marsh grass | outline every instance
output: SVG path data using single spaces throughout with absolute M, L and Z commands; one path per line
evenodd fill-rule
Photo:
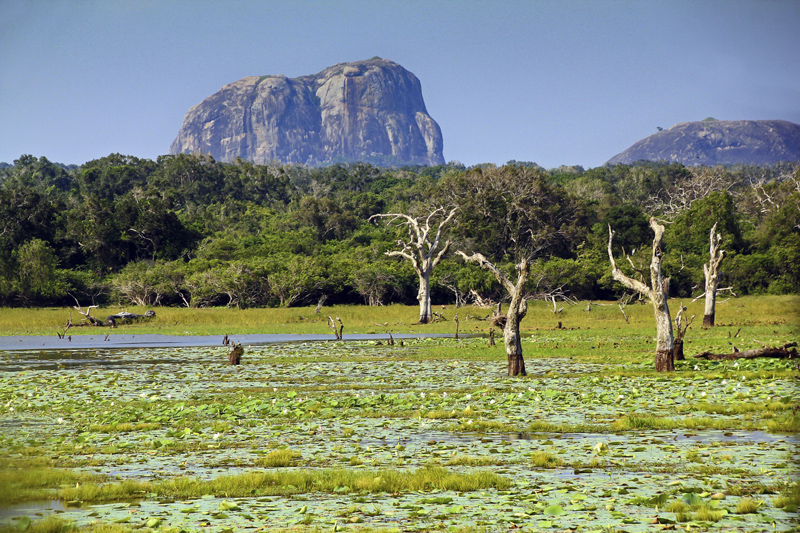
M 725 510 L 718 509 L 712 505 L 708 504 L 700 505 L 692 516 L 695 521 L 712 522 L 716 522 L 722 519 L 727 514 Z
M 758 412 L 770 412 L 774 413 L 788 411 L 792 410 L 792 404 L 781 402 L 759 402 L 725 403 L 726 404 L 717 403 L 699 402 L 688 405 L 680 406 L 675 410 L 678 412 L 685 412 L 689 411 L 698 412 L 704 412 L 710 414 L 717 414 L 730 416 Z
M 766 424 L 768 431 L 775 433 L 796 433 L 800 432 L 800 415 L 795 414 L 793 412 L 780 415 L 771 420 L 768 420 Z
M 5 504 L 28 501 L 39 499 L 54 494 L 50 491 L 64 486 L 85 483 L 93 484 L 102 481 L 105 477 L 96 475 L 40 466 L 29 467 L 11 466 L 6 464 L 0 470 L 0 504 Z
M 257 466 L 271 468 L 286 467 L 290 466 L 294 460 L 301 457 L 301 452 L 288 449 L 283 449 L 281 450 L 275 450 L 263 457 L 255 458 L 255 465 Z
M 737 503 L 736 510 L 736 514 L 749 514 L 756 513 L 760 507 L 764 504 L 763 500 L 756 501 L 748 497 L 744 497 Z
M 54 515 L 50 515 L 40 520 L 31 521 L 29 525 L 25 528 L 20 525 L 8 525 L 0 527 L 0 533 L 19 533 L 24 530 L 27 533 L 128 533 L 133 529 L 117 524 L 106 524 L 94 523 L 77 527 L 74 523 L 62 519 Z
M 531 458 L 531 462 L 535 467 L 542 468 L 557 468 L 563 465 L 563 461 L 561 458 L 546 451 L 540 451 L 534 453 Z
M 105 484 L 90 483 L 63 489 L 58 494 L 59 498 L 70 501 L 98 502 L 127 500 L 155 493 L 159 499 L 197 498 L 208 494 L 227 497 L 238 497 L 299 494 L 310 492 L 350 492 L 393 493 L 426 490 L 449 490 L 463 492 L 492 488 L 503 489 L 511 486 L 511 480 L 493 473 L 484 471 L 465 474 L 451 472 L 441 467 L 428 466 L 412 471 L 385 470 L 375 471 L 356 471 L 348 469 L 308 470 L 270 472 L 250 472 L 233 476 L 223 476 L 207 481 L 183 477 L 154 482 L 125 481 Z
M 109 424 L 95 425 L 90 426 L 90 431 L 102 433 L 113 433 L 117 432 L 120 433 L 138 431 L 146 431 L 157 430 L 161 428 L 161 424 L 157 423 L 149 423 L 143 422 L 134 424 L 132 423 L 115 423 L 117 422 Z
M 790 493 L 776 497 L 773 501 L 773 505 L 777 508 L 781 508 L 787 512 L 797 512 L 798 508 L 800 504 L 800 493 L 799 495 L 796 488 L 794 494 Z
M 417 324 L 418 306 L 389 305 L 380 307 L 356 306 L 323 307 L 321 314 L 316 314 L 314 307 L 239 309 L 225 308 L 194 308 L 156 307 L 157 317 L 151 321 L 111 328 L 88 327 L 70 329 L 71 335 L 107 333 L 155 333 L 175 335 L 233 335 L 267 333 L 290 334 L 330 334 L 327 324 L 327 316 L 340 317 L 345 325 L 345 336 L 349 333 L 455 333 L 455 326 L 452 319 L 457 309 L 450 307 L 443 312 L 447 320 L 425 325 Z M 625 308 L 630 322 L 625 324 L 615 302 L 595 302 L 591 312 L 586 312 L 584 304 L 568 306 L 556 318 L 547 302 L 531 301 L 522 327 L 525 332 L 554 330 L 559 320 L 565 329 L 558 332 L 567 339 L 592 338 L 590 331 L 599 328 L 632 331 L 653 331 L 652 310 L 647 305 L 632 305 Z M 731 300 L 717 307 L 718 326 L 702 333 L 712 335 L 727 332 L 726 327 L 741 326 L 765 330 L 786 324 L 797 324 L 800 295 L 783 296 L 749 296 Z M 69 308 L 0 308 L 0 330 L 6 335 L 52 335 L 61 330 L 71 315 Z M 486 317 L 491 310 L 468 306 L 457 310 L 460 317 L 461 333 L 488 333 L 489 322 L 468 317 Z M 147 308 L 110 306 L 95 310 L 94 316 L 102 317 L 125 310 L 142 314 Z M 687 304 L 689 315 L 703 316 L 702 301 Z M 700 333 L 699 327 L 690 332 L 689 340 Z M 676 309 L 680 300 L 671 300 L 670 304 Z M 72 317 L 75 322 L 79 317 L 73 310 Z
M 641 415 L 631 413 L 615 421 L 611 425 L 613 429 L 623 431 L 649 429 L 660 430 L 689 429 L 759 429 L 760 425 L 752 421 L 741 419 L 731 419 L 700 417 L 686 417 L 678 419 L 648 415 Z
M 472 467 L 481 466 L 494 466 L 506 464 L 505 459 L 486 456 L 480 456 L 480 457 L 469 455 L 456 455 L 449 458 L 445 464 L 448 466 L 468 466 Z

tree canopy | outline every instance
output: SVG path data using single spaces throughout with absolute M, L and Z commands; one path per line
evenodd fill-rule
M 446 235 L 458 249 L 478 251 L 509 273 L 522 257 L 532 259 L 531 284 L 548 278 L 578 298 L 611 299 L 622 291 L 607 274 L 607 224 L 616 230 L 613 246 L 632 254 L 633 262 L 652 237 L 647 220 L 652 216 L 665 221 L 665 274 L 672 277 L 672 296 L 698 294 L 710 229 L 715 222 L 730 255 L 723 266 L 722 284 L 734 286 L 738 294 L 800 292 L 800 175 L 794 166 L 690 169 L 677 164 L 644 164 L 544 169 L 533 163 L 510 162 L 501 168 L 490 164 L 467 168 L 456 162 L 436 167 L 378 167 L 362 163 L 313 168 L 290 165 L 256 165 L 241 160 L 224 165 L 207 156 L 171 155 L 152 160 L 114 154 L 76 166 L 66 166 L 27 154 L 0 169 L 0 305 L 73 304 L 72 295 L 89 301 L 169 305 L 291 306 L 316 303 L 324 294 L 328 303 L 413 303 L 418 294 L 412 265 L 388 257 L 403 229 L 368 223 L 370 217 L 384 212 L 423 216 L 433 204 L 459 208 Z M 502 298 L 502 288 L 489 274 L 448 254 L 433 274 L 431 288 L 433 302 L 467 301 L 470 297 Z

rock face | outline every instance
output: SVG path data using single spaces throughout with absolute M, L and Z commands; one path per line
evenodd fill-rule
M 800 161 L 800 125 L 780 120 L 762 120 L 720 121 L 708 119 L 703 121 L 681 123 L 639 141 L 623 152 L 611 158 L 606 164 L 629 164 L 639 160 L 678 162 L 687 165 L 717 165 L 740 164 L 768 165 L 784 161 Z
M 399 164 L 444 165 L 442 136 L 439 126 L 427 113 L 418 79 L 410 72 L 392 61 L 375 58 L 368 60 L 334 65 L 315 75 L 291 78 L 281 75 L 247 77 L 228 85 L 190 109 L 176 138 L 170 148 L 170 153 L 206 153 L 221 161 L 231 161 L 240 158 L 257 163 L 278 162 L 317 165 L 342 161 L 381 161 Z

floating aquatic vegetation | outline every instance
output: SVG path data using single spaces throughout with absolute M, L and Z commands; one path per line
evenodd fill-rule
M 407 340 L 404 347 L 376 346 L 374 342 L 311 342 L 247 347 L 248 358 L 238 368 L 227 366 L 224 347 L 145 348 L 48 354 L 45 360 L 32 355 L 0 361 L 6 371 L 0 385 L 0 476 L 49 470 L 41 485 L 12 489 L 0 522 L 17 528 L 20 516 L 31 518 L 28 531 L 52 517 L 54 510 L 27 511 L 10 503 L 58 497 L 65 503 L 58 514 L 79 527 L 97 522 L 135 528 L 239 530 L 348 526 L 428 530 L 445 525 L 456 530 L 573 529 L 590 524 L 630 531 L 649 531 L 652 520 L 706 524 L 704 528 L 789 529 L 799 499 L 791 484 L 800 455 L 792 409 L 798 394 L 784 364 L 699 363 L 697 373 L 688 365 L 669 376 L 657 375 L 639 361 L 611 364 L 574 357 L 530 357 L 528 378 L 508 379 L 504 359 L 486 354 L 483 340 L 436 339 L 429 341 Z M 532 345 L 557 344 L 559 338 L 550 331 L 547 338 L 525 340 Z M 756 512 L 736 512 L 747 498 L 760 503 Z M 622 341 L 650 346 L 645 336 Z M 80 507 L 65 506 L 67 501 L 92 502 Z

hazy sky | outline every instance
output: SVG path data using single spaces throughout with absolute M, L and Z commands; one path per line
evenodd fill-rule
M 428 112 L 442 127 L 445 159 L 469 164 L 532 160 L 546 167 L 577 164 L 593 168 L 662 127 L 713 116 L 718 119 L 782 119 L 800 124 L 800 0 L 483 1 L 469 0 L 215 1 L 193 0 L 0 0 L 0 160 L 10 163 L 25 153 L 59 162 L 79 164 L 117 152 L 152 159 L 167 152 L 189 108 L 229 83 L 250 75 L 284 74 L 291 77 L 316 73 L 333 64 L 377 56 L 395 61 L 419 77 Z

